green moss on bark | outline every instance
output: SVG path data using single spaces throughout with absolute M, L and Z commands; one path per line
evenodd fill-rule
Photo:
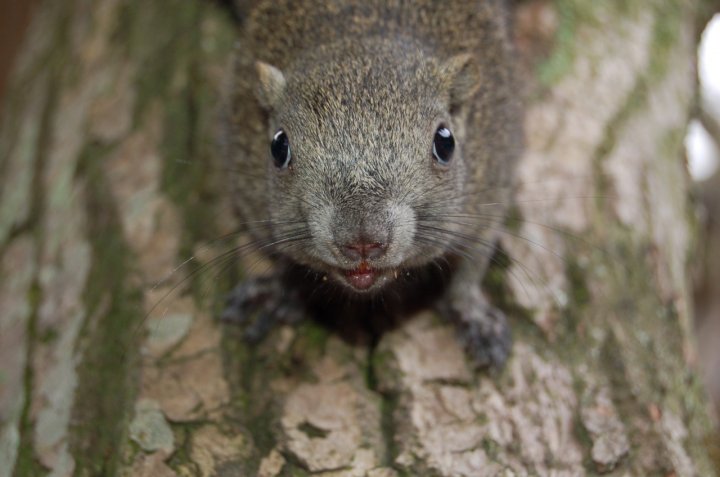
M 49 474 L 39 461 L 32 441 L 34 423 L 30 420 L 34 377 L 32 362 L 37 335 L 37 314 L 41 298 L 41 289 L 38 283 L 34 283 L 28 294 L 27 300 L 31 307 L 31 313 L 28 320 L 27 335 L 27 361 L 24 376 L 24 385 L 25 401 L 19 423 L 20 441 L 13 476 L 18 477 L 42 476 Z
M 86 149 L 81 159 L 78 179 L 87 183 L 89 230 L 93 253 L 92 265 L 84 298 L 88 315 L 99 321 L 86 328 L 82 341 L 86 346 L 82 362 L 78 369 L 79 383 L 77 390 L 70 433 L 71 438 L 70 447 L 76 462 L 76 476 L 115 475 L 122 458 L 118 451 L 126 439 L 126 421 L 131 411 L 136 393 L 136 385 L 133 372 L 136 364 L 140 325 L 144 316 L 141 292 L 130 285 L 129 277 L 133 272 L 130 252 L 124 242 L 114 202 L 108 193 L 109 188 L 101 168 L 102 159 L 105 151 L 91 146 Z
M 163 156 L 163 169 L 160 189 L 179 207 L 184 222 L 180 253 L 181 261 L 193 256 L 193 249 L 199 242 L 215 239 L 219 236 L 215 214 L 207 212 L 218 210 L 218 204 L 227 188 L 223 182 L 216 148 L 217 112 L 219 89 L 213 74 L 227 61 L 233 38 L 233 30 L 230 17 L 210 3 L 172 0 L 161 4 L 128 3 L 124 9 L 125 22 L 121 21 L 117 25 L 131 24 L 127 27 L 119 27 L 119 34 L 127 37 L 128 53 L 138 65 L 137 82 L 136 122 L 148 108 L 157 103 L 163 105 L 163 136 L 160 149 Z M 209 271 L 193 275 L 193 288 L 203 294 L 200 281 L 216 270 L 213 266 Z M 190 273 L 197 272 L 199 266 L 193 262 L 188 265 Z
M 635 2 L 629 2 L 622 0 L 607 0 L 600 2 L 593 0 L 555 0 L 554 3 L 558 18 L 558 25 L 555 34 L 555 40 L 551 55 L 546 60 L 539 64 L 536 74 L 540 84 L 547 87 L 553 85 L 570 72 L 574 64 L 577 49 L 582 47 L 582 43 L 578 39 L 577 35 L 579 26 L 600 26 L 599 13 L 604 10 L 608 10 L 615 16 L 625 16 L 632 15 L 640 9 Z

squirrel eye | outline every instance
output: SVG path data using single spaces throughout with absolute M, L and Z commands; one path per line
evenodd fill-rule
M 280 129 L 275 134 L 271 142 L 270 149 L 275 166 L 280 169 L 286 168 L 290 164 L 291 158 L 291 154 L 289 140 L 284 130 Z
M 455 140 L 450 130 L 445 126 L 441 125 L 435 132 L 432 151 L 435 159 L 440 165 L 446 165 L 451 161 L 455 146 Z

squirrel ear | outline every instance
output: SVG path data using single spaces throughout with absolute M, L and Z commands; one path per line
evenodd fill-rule
M 277 106 L 285 88 L 286 82 L 284 75 L 279 69 L 269 64 L 257 60 L 255 66 L 259 81 L 258 99 L 263 106 L 271 109 Z
M 451 108 L 459 108 L 478 91 L 480 84 L 480 75 L 472 54 L 468 53 L 463 53 L 452 57 L 444 64 L 442 70 L 445 77 L 448 82 Z

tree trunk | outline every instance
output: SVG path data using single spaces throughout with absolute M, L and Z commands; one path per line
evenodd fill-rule
M 517 5 L 515 25 L 527 83 L 527 151 L 520 166 L 518 202 L 495 265 L 486 280 L 487 292 L 509 314 L 515 338 L 513 354 L 503 374 L 472 373 L 450 327 L 426 311 L 370 344 L 348 342 L 315 322 L 279 329 L 257 347 L 246 347 L 236 331 L 215 321 L 222 296 L 244 272 L 263 270 L 261 259 L 244 257 L 244 268 L 220 255 L 235 239 L 218 239 L 235 227 L 215 146 L 217 101 L 235 34 L 233 18 L 216 4 L 202 1 L 56 0 L 41 5 L 14 74 L 0 135 L 0 369 L 0 476 L 171 476 L 175 475 L 346 476 L 615 475 L 712 476 L 709 444 L 713 424 L 697 372 L 687 268 L 694 232 L 682 151 L 684 133 L 695 94 L 694 57 L 699 1 L 526 0 Z

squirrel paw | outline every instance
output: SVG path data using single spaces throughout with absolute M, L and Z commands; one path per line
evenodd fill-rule
M 512 343 L 511 329 L 503 312 L 489 304 L 483 297 L 482 299 L 471 302 L 465 302 L 461 307 L 451 306 L 450 311 L 446 314 L 456 326 L 459 338 L 475 365 L 479 368 L 488 368 L 496 372 L 501 371 L 510 354 Z
M 245 327 L 244 336 L 248 342 L 255 343 L 260 341 L 276 326 L 280 324 L 294 324 L 301 320 L 304 316 L 302 307 L 295 292 L 287 288 L 278 277 L 264 276 L 247 280 L 236 287 L 228 296 L 225 307 L 220 316 L 221 321 Z

